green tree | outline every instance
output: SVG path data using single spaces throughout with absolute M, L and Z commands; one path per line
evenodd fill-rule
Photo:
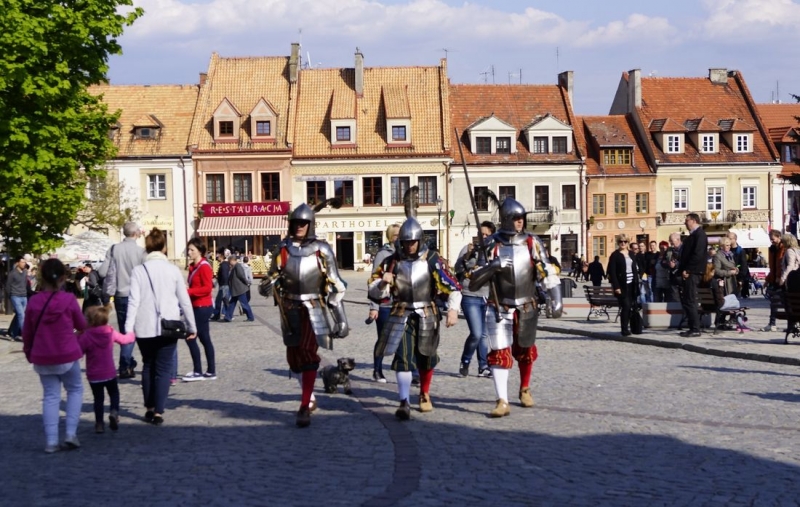
M 126 222 L 138 219 L 138 200 L 133 196 L 124 182 L 118 181 L 108 172 L 104 179 L 95 179 L 88 182 L 87 200 L 77 213 L 72 224 L 85 227 L 90 230 L 105 232 L 109 229 L 120 230 Z
M 104 164 L 116 152 L 107 132 L 117 120 L 102 102 L 87 91 L 88 86 L 106 81 L 109 55 L 122 53 L 117 37 L 144 12 L 132 6 L 132 0 L 0 0 L 0 227 L 7 251 L 12 254 L 48 251 L 61 242 L 60 234 L 72 223 L 85 200 L 86 180 L 105 177 Z

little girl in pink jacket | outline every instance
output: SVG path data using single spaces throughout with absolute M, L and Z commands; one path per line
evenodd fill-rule
M 109 311 L 108 307 L 91 306 L 86 309 L 86 316 L 88 327 L 78 338 L 81 348 L 86 356 L 86 374 L 94 397 L 95 427 L 95 433 L 104 433 L 104 390 L 108 391 L 110 403 L 109 427 L 115 432 L 118 428 L 120 399 L 116 368 L 113 354 L 114 342 L 123 345 L 136 341 L 133 333 L 122 334 L 113 329 L 108 323 Z

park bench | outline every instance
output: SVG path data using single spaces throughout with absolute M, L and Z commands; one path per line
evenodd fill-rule
M 800 293 L 789 293 L 785 291 L 777 291 L 771 295 L 770 300 L 771 308 L 773 305 L 777 308 L 776 319 L 787 321 L 787 326 L 785 334 L 785 342 L 787 345 L 790 334 L 794 339 L 800 337 L 800 329 L 797 324 L 800 322 Z
M 700 323 L 702 327 L 703 318 L 707 315 L 712 316 L 712 327 L 716 334 L 716 329 L 713 324 L 713 319 L 719 311 L 717 301 L 712 292 L 712 288 L 698 288 L 698 299 Z M 725 323 L 731 326 L 735 326 L 739 328 L 741 332 L 747 319 L 746 315 L 747 307 L 740 307 L 736 309 L 721 311 L 725 319 Z
M 617 321 L 621 310 L 617 298 L 613 292 L 613 288 L 609 286 L 594 286 L 584 285 L 585 296 L 590 306 L 586 321 L 589 321 L 592 315 L 599 317 L 604 313 L 609 320 L 611 318 L 607 309 L 614 308 L 618 309 L 615 321 Z

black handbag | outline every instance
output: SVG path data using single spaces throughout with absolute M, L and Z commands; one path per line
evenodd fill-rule
M 638 335 L 643 333 L 643 318 L 640 312 L 640 307 L 637 305 L 632 308 L 631 312 L 630 321 L 630 330 L 633 335 Z
M 188 333 L 184 320 L 172 320 L 162 318 L 159 310 L 159 306 L 155 290 L 150 277 L 149 272 L 144 264 L 142 264 L 145 270 L 153 292 L 155 307 L 158 320 L 159 318 L 161 331 L 159 336 L 170 339 L 186 339 L 189 333 Z

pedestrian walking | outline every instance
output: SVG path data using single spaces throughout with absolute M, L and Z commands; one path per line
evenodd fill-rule
M 777 293 L 780 289 L 780 282 L 782 274 L 783 260 L 785 253 L 785 247 L 782 238 L 783 234 L 780 230 L 774 229 L 769 232 L 771 244 L 768 250 L 768 263 L 769 271 L 766 277 L 767 291 L 767 295 L 771 296 Z M 778 330 L 776 325 L 778 306 L 771 303 L 768 324 L 761 330 L 767 332 L 774 332 Z
M 606 272 L 603 267 L 602 263 L 600 261 L 600 257 L 596 255 L 592 263 L 590 263 L 588 268 L 589 278 L 593 286 L 601 286 L 603 280 L 606 276 Z
M 82 309 L 85 313 L 88 307 L 95 306 L 101 306 L 103 293 L 98 274 L 93 268 L 91 262 L 86 262 L 82 268 L 84 275 L 80 283 L 82 287 L 83 301 Z
M 188 334 L 187 339 L 195 339 L 196 327 L 191 302 L 180 270 L 168 260 L 166 234 L 154 227 L 145 239 L 146 259 L 143 264 L 134 268 L 131 274 L 131 281 L 127 312 L 126 329 L 132 329 L 136 336 L 136 342 L 143 357 L 142 390 L 146 410 L 144 421 L 160 426 L 164 421 L 163 416 L 172 376 L 177 338 L 165 332 L 164 321 L 184 320 Z
M 225 255 L 225 250 L 221 249 L 216 253 L 216 259 L 218 263 L 218 268 L 216 276 L 217 284 L 217 290 L 213 314 L 211 320 L 217 321 L 221 318 L 224 319 L 227 314 L 227 308 L 230 302 L 230 289 L 229 285 L 230 273 L 230 263 L 226 260 L 230 257 Z M 230 322 L 230 320 L 222 320 L 225 322 Z
M 194 369 L 181 379 L 187 382 L 202 380 L 213 380 L 217 378 L 215 359 L 215 352 L 210 333 L 210 319 L 214 309 L 211 296 L 213 289 L 213 270 L 205 257 L 206 253 L 206 245 L 198 238 L 192 238 L 187 245 L 187 252 L 190 259 L 189 272 L 187 281 L 189 297 L 191 301 L 197 332 L 197 339 L 185 341 L 189 348 Z M 198 341 L 202 344 L 207 362 L 207 370 L 203 373 L 201 357 Z
M 254 315 L 245 295 L 249 290 L 249 281 L 245 271 L 239 262 L 237 257 L 232 255 L 228 260 L 230 267 L 229 279 L 228 283 L 231 297 L 224 314 L 227 322 L 233 321 L 233 312 L 239 303 L 245 313 L 247 322 L 252 322 L 255 320 Z
M 67 392 L 66 409 L 66 436 L 63 449 L 75 449 L 80 447 L 77 432 L 82 402 L 83 386 L 81 379 L 80 359 L 83 354 L 75 330 L 80 331 L 86 329 L 86 321 L 74 296 L 60 290 L 68 274 L 63 263 L 57 259 L 48 259 L 41 264 L 42 290 L 32 297 L 26 310 L 27 324 L 23 329 L 23 352 L 39 376 L 43 389 L 42 416 L 46 440 L 45 453 L 54 453 L 62 448 L 59 444 L 59 412 L 62 385 Z
M 104 394 L 108 392 L 110 404 L 109 426 L 112 431 L 118 431 L 119 418 L 120 396 L 113 352 L 114 342 L 123 345 L 135 342 L 134 333 L 121 334 L 108 325 L 110 307 L 98 306 L 91 306 L 85 311 L 87 327 L 78 337 L 81 348 L 86 357 L 86 376 L 93 394 L 93 406 L 95 418 L 95 433 L 104 433 Z
M 731 243 L 731 251 L 733 254 L 735 264 L 739 270 L 737 277 L 737 296 L 744 298 L 749 298 L 750 280 L 750 273 L 746 253 L 743 247 L 738 244 L 738 238 L 737 234 L 733 232 L 729 232 L 727 236 Z
M 686 241 L 682 243 L 679 268 L 684 283 L 681 302 L 687 318 L 689 330 L 680 332 L 681 337 L 701 337 L 698 307 L 698 300 L 697 289 L 706 270 L 708 242 L 706 234 L 701 225 L 699 216 L 695 213 L 690 213 L 686 215 L 684 224 L 690 233 Z
M 639 267 L 629 248 L 629 237 L 625 234 L 620 234 L 617 238 L 617 248 L 609 257 L 607 272 L 609 281 L 620 306 L 620 320 L 622 336 L 631 336 L 630 322 L 633 302 L 638 300 L 640 288 Z
M 15 258 L 14 266 L 8 274 L 6 282 L 6 292 L 10 297 L 11 304 L 14 310 L 15 316 L 12 320 L 12 325 L 9 326 L 8 334 L 13 340 L 18 341 L 24 327 L 26 308 L 28 304 L 28 276 L 27 263 L 23 256 Z
M 368 323 L 374 321 L 376 325 L 377 337 L 373 349 L 373 380 L 380 383 L 386 383 L 387 381 L 383 373 L 383 355 L 377 353 L 380 337 L 383 329 L 389 316 L 392 305 L 391 293 L 387 298 L 383 299 L 379 302 L 369 301 Z M 400 224 L 392 224 L 387 227 L 385 234 L 387 241 L 376 253 L 372 261 L 372 272 L 374 273 L 377 267 L 381 265 L 383 261 L 394 254 L 396 249 L 395 247 L 399 232 Z

